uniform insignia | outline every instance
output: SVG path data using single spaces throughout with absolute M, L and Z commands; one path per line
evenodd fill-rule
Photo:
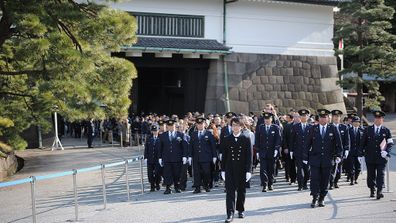
M 392 143 L 393 145 L 393 140 L 394 139 L 391 138 L 387 139 L 387 141 L 388 144 Z
M 270 132 L 273 134 L 276 132 L 274 131 Z
M 177 141 L 179 141 L 179 142 L 183 140 L 179 137 L 177 137 Z
M 329 136 L 333 136 L 333 133 L 329 133 Z

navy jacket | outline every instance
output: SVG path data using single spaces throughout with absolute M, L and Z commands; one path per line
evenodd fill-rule
M 165 132 L 160 135 L 159 152 L 158 158 L 160 159 L 161 158 L 164 163 L 173 163 L 182 162 L 182 157 L 187 157 L 188 155 L 188 144 L 183 133 L 178 132 L 177 131 L 175 136 L 170 142 L 169 135 L 169 131 L 168 131 L 166 132 Z
M 205 130 L 200 139 L 198 136 L 198 131 L 196 131 L 192 133 L 190 142 L 189 147 L 189 156 L 193 158 L 193 162 L 203 163 L 204 162 L 212 162 L 213 158 L 217 157 L 216 150 L 216 143 L 214 137 L 212 133 L 206 130 Z
M 346 150 L 349 150 L 350 146 L 350 137 L 348 131 L 349 133 L 349 127 L 347 125 L 343 124 L 339 124 L 338 127 L 338 128 L 340 135 L 342 143 L 343 154 Z M 335 127 L 335 124 L 334 125 Z
M 355 135 L 354 127 L 350 127 L 352 128 L 349 128 L 350 144 L 350 149 L 349 156 L 356 157 L 358 157 L 363 156 L 362 145 L 363 132 L 364 130 L 363 128 L 359 127 L 356 134 Z
M 318 128 L 322 126 L 318 124 L 310 128 L 307 134 L 307 140 L 306 138 L 303 154 L 303 160 L 308 160 L 310 166 L 319 167 L 331 167 L 333 163 L 334 157 L 342 157 L 342 145 L 341 138 L 339 132 L 335 126 L 331 124 L 327 124 L 326 130 L 323 139 Z
M 154 164 L 158 163 L 158 159 L 159 139 L 159 135 L 155 140 L 153 136 L 150 136 L 146 142 L 145 145 L 144 158 L 147 159 L 147 163 L 150 164 Z
M 300 123 L 298 123 L 293 125 L 291 130 L 290 145 L 290 151 L 293 152 L 293 157 L 295 157 L 297 159 L 303 159 L 303 154 L 304 146 L 306 143 L 307 134 L 309 131 L 313 126 L 307 123 L 304 131 L 302 129 L 302 124 Z
M 259 153 L 260 159 L 274 159 L 274 151 L 277 150 L 279 155 L 279 150 L 281 143 L 281 134 L 279 126 L 272 124 L 269 129 L 268 133 L 267 134 L 266 127 L 263 123 L 258 129 L 255 136 L 255 143 L 256 149 Z
M 363 152 L 365 156 L 366 163 L 373 164 L 383 164 L 387 162 L 387 160 L 381 156 L 381 152 L 380 145 L 381 143 L 385 138 L 386 142 L 385 151 L 389 152 L 388 153 L 388 156 L 390 156 L 389 154 L 393 145 L 393 142 L 390 130 L 387 128 L 383 126 L 381 126 L 379 133 L 380 134 L 375 134 L 375 129 L 373 124 L 365 129 L 362 142 L 362 146 Z

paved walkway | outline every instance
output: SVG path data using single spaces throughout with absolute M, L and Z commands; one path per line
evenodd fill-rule
M 163 191 L 141 194 L 139 163 L 130 164 L 129 178 L 131 186 L 131 201 L 127 201 L 125 175 L 123 167 L 110 168 L 106 170 L 107 198 L 108 202 L 106 211 L 103 207 L 102 190 L 100 171 L 79 174 L 77 179 L 79 196 L 79 216 L 82 222 L 223 222 L 225 217 L 225 195 L 222 187 L 216 188 L 209 193 L 192 194 L 191 179 L 189 179 L 189 190 L 180 194 L 163 195 Z M 236 219 L 235 222 L 328 222 L 395 222 L 396 216 L 396 193 L 386 193 L 385 198 L 378 201 L 367 196 L 369 192 L 365 183 L 366 175 L 365 170 L 359 180 L 359 185 L 349 186 L 344 176 L 341 180 L 340 189 L 331 191 L 325 201 L 327 207 L 311 209 L 309 191 L 298 192 L 296 186 L 291 186 L 286 183 L 281 172 L 273 192 L 262 193 L 259 186 L 259 178 L 256 172 L 252 179 L 252 188 L 248 189 L 246 204 L 246 216 L 244 220 Z M 78 147 L 61 151 L 37 150 L 29 150 L 18 153 L 26 159 L 26 167 L 20 172 L 9 180 L 19 179 L 33 175 L 41 175 L 78 168 L 94 166 L 99 164 L 120 161 L 142 153 L 137 147 L 131 148 L 109 147 L 88 149 Z M 72 180 L 71 175 L 55 179 L 37 182 L 37 200 L 38 222 L 65 222 L 74 219 Z M 0 222 L 31 222 L 30 184 L 0 189 Z M 396 151 L 393 151 L 394 155 L 391 160 L 390 183 L 391 190 L 396 190 Z M 388 115 L 386 125 L 396 131 L 396 115 Z M 145 178 L 145 190 L 149 187 Z

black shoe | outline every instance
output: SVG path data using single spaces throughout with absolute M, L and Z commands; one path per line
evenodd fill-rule
M 239 218 L 243 219 L 245 216 L 244 212 L 238 212 L 238 218 Z
M 303 186 L 303 190 L 308 190 L 308 188 L 305 184 L 305 186 Z
M 311 208 L 315 208 L 316 204 L 317 198 L 316 196 L 313 197 L 310 207 L 311 205 Z
M 354 182 L 352 181 L 351 180 L 350 185 L 354 185 Z
M 167 187 L 164 193 L 165 194 L 171 194 L 173 192 L 170 190 L 171 189 Z
M 354 184 L 358 184 L 357 180 L 356 182 L 355 180 Z
M 153 187 L 151 187 L 150 192 L 154 192 L 155 190 L 155 188 Z
M 206 193 L 207 192 L 210 192 L 211 191 L 209 187 L 205 188 Z
M 320 196 L 319 200 L 318 201 L 318 206 L 321 207 L 325 207 L 324 200 L 324 196 Z
M 329 190 L 333 190 L 333 186 L 331 184 L 329 187 Z
M 201 193 L 201 190 L 197 188 L 193 191 L 194 194 Z
M 269 185 L 268 188 L 269 191 L 272 191 L 273 189 L 272 185 Z
M 227 215 L 227 219 L 225 221 L 226 223 L 231 222 L 233 221 L 234 213 L 229 214 L 231 215 Z
M 370 197 L 375 197 L 375 189 L 370 189 Z
M 336 182 L 334 185 L 334 188 L 339 188 L 338 184 Z
M 302 187 L 298 187 L 298 191 L 302 191 Z
M 159 191 L 160 189 L 160 185 L 156 185 L 156 190 Z
M 181 190 L 179 188 L 175 188 L 175 192 L 177 193 L 181 193 Z
M 376 198 L 378 200 L 384 197 L 385 196 L 381 193 L 383 192 L 378 192 Z
M 267 192 L 265 185 L 262 190 L 262 192 Z

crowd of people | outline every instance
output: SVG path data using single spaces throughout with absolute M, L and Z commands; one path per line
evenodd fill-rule
M 164 194 L 172 194 L 172 189 L 177 193 L 186 190 L 188 174 L 193 177 L 194 193 L 209 192 L 213 188 L 225 184 L 227 211 L 226 223 L 232 221 L 236 209 L 240 218 L 244 218 L 244 204 L 246 189 L 250 187 L 250 179 L 255 168 L 259 167 L 259 176 L 263 193 L 275 190 L 278 170 L 284 168 L 285 172 L 285 180 L 299 191 L 308 189 L 309 182 L 312 199 L 311 208 L 325 206 L 324 199 L 328 191 L 339 187 L 338 181 L 344 174 L 350 185 L 358 184 L 363 158 L 367 167 L 367 185 L 370 190 L 370 197 L 383 198 L 384 176 L 385 168 L 393 142 L 390 130 L 383 125 L 385 113 L 378 111 L 374 112 L 374 124 L 366 127 L 361 126 L 361 119 L 355 114 L 344 114 L 339 110 L 318 109 L 314 115 L 308 109 L 292 110 L 287 114 L 278 115 L 274 106 L 268 103 L 260 116 L 233 113 L 217 114 L 187 113 L 184 117 L 149 114 L 141 118 L 136 117 L 135 121 L 141 125 L 137 128 L 142 131 L 144 121 L 147 129 L 151 129 L 145 142 L 144 158 L 147 164 L 148 176 L 152 191 L 161 190 L 161 183 L 165 188 Z M 235 204 L 235 192 L 237 192 L 237 200 Z

